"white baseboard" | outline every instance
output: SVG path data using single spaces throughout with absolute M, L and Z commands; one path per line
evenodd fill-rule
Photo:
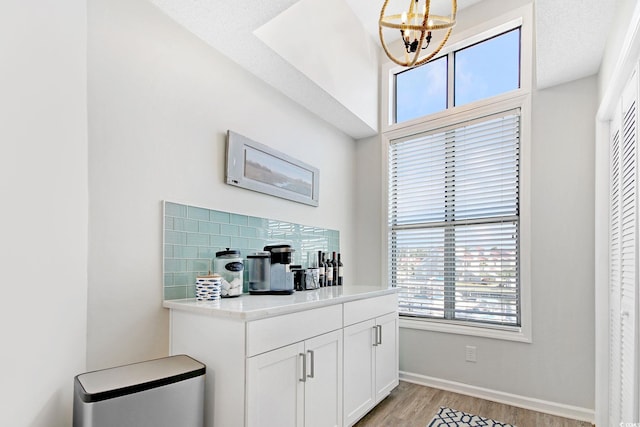
M 400 380 L 408 382 L 440 389 L 466 395 L 535 411 L 567 418 L 594 423 L 595 415 L 594 410 L 585 408 L 562 404 L 503 392 L 474 386 L 452 381 L 401 371 L 400 374 Z

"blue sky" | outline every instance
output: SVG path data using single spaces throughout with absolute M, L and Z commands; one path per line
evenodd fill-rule
M 480 43 L 458 51 L 454 55 L 454 73 L 455 77 L 454 92 L 455 105 L 461 105 L 510 91 L 519 88 L 520 48 L 520 30 L 516 29 Z M 444 110 L 447 106 L 447 57 L 445 56 L 430 62 L 422 66 L 399 73 L 396 77 L 396 122 L 401 122 Z

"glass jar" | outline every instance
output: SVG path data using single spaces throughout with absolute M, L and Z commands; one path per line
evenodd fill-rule
M 239 250 L 237 250 L 226 248 L 225 251 L 216 252 L 216 255 L 214 261 L 214 273 L 218 274 L 222 277 L 221 290 L 221 297 L 235 297 L 241 295 L 243 291 L 243 281 L 244 263 Z
M 248 280 L 248 289 L 250 294 L 262 294 L 270 292 L 270 258 L 271 256 L 269 252 L 259 252 L 247 256 Z

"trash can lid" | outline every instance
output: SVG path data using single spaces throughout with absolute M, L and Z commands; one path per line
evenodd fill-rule
M 80 374 L 75 377 L 76 391 L 83 402 L 95 402 L 135 393 L 171 384 L 199 376 L 204 375 L 206 371 L 205 365 L 186 355 L 177 355 L 158 359 Z

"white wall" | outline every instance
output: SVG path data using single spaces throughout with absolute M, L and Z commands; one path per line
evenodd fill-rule
M 354 141 L 289 100 L 190 34 L 145 0 L 89 0 L 89 165 L 90 211 L 88 367 L 97 368 L 167 355 L 168 348 L 168 311 L 162 308 L 162 246 L 161 200 L 166 199 L 211 208 L 341 230 L 341 250 L 347 267 L 346 281 L 356 281 L 355 270 L 349 266 L 355 256 L 354 207 Z M 229 186 L 223 183 L 225 139 L 228 128 L 320 168 L 320 206 L 315 208 Z
M 356 275 L 360 284 L 384 287 L 388 286 L 387 279 L 383 278 L 381 272 L 382 252 L 386 252 L 381 233 L 381 226 L 386 223 L 387 219 L 383 217 L 383 195 L 382 186 L 386 184 L 386 178 L 382 172 L 382 141 L 380 136 L 374 136 L 369 138 L 357 140 L 356 149 L 356 180 L 357 184 L 355 213 L 356 217 L 356 241 L 358 242 L 357 253 Z
M 0 217 L 3 227 L 0 255 L 2 270 L 3 307 L 0 311 L 0 334 L 2 338 L 0 394 L 0 426 L 71 426 L 73 377 L 85 371 L 87 275 L 86 271 L 88 202 L 87 183 L 86 70 L 86 6 L 83 0 L 38 1 L 6 0 L 0 6 L 0 193 L 2 197 Z

